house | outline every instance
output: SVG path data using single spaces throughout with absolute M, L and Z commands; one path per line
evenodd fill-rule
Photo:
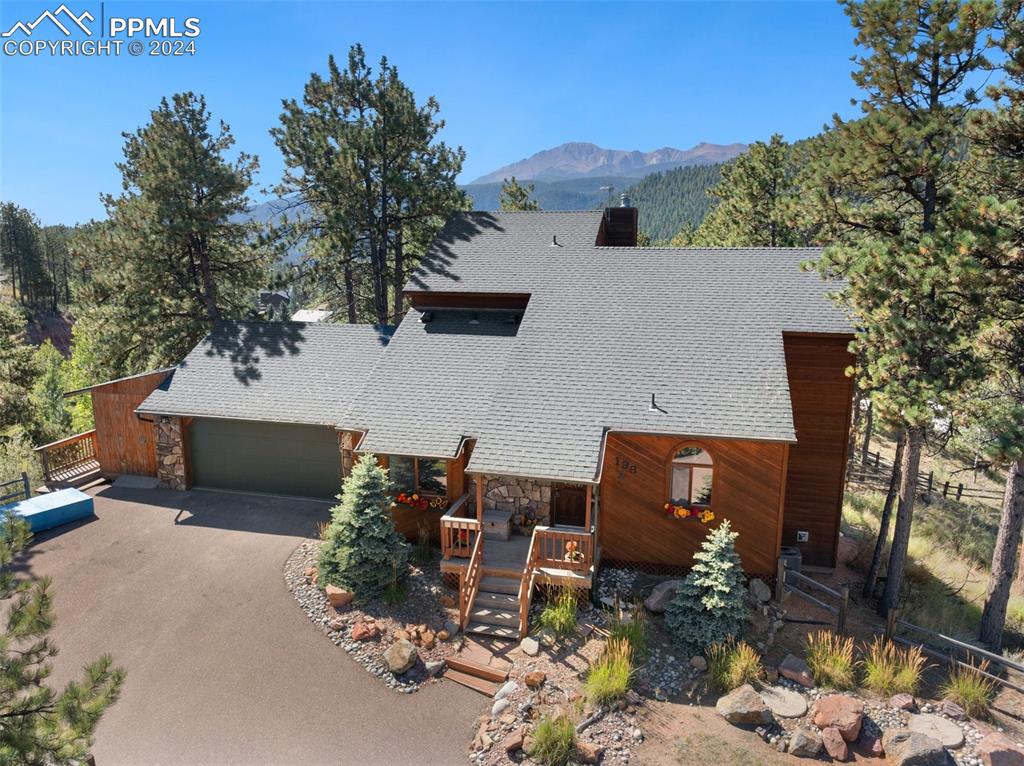
M 852 395 L 848 346 L 854 328 L 827 295 L 834 287 L 801 265 L 820 253 L 815 249 L 759 248 L 712 249 L 636 248 L 638 211 L 627 205 L 602 211 L 461 213 L 450 219 L 406 287 L 409 311 L 397 328 L 289 323 L 221 323 L 136 409 L 156 427 L 156 471 L 164 485 L 180 489 L 193 486 L 330 498 L 358 452 L 371 452 L 388 468 L 398 494 L 394 514 L 399 529 L 412 539 L 424 525 L 442 547 L 442 571 L 460 583 L 460 617 L 481 632 L 510 636 L 524 631 L 530 596 L 536 583 L 567 583 L 588 589 L 602 561 L 673 573 L 687 569 L 710 524 L 728 517 L 739 534 L 737 549 L 749 575 L 772 577 L 782 545 L 799 547 L 805 562 L 832 567 L 836 560 Z

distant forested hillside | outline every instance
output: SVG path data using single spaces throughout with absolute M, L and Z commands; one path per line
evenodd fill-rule
M 629 189 L 633 204 L 638 208 L 640 229 L 648 234 L 655 243 L 670 240 L 685 224 L 696 228 L 715 204 L 715 200 L 707 195 L 708 189 L 720 181 L 722 164 L 713 165 L 685 166 L 662 173 L 653 174 L 641 180 Z
M 532 196 L 543 210 L 587 210 L 605 206 L 609 197 L 608 191 L 600 187 L 614 186 L 614 200 L 618 201 L 618 194 L 640 179 L 629 177 L 588 177 L 550 181 L 523 181 L 524 186 L 531 184 L 535 187 Z M 499 209 L 498 198 L 502 183 L 490 183 L 472 184 L 461 187 L 473 200 L 473 209 L 491 211 Z

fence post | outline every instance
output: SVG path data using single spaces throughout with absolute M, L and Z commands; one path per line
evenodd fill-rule
M 775 599 L 777 603 L 782 604 L 783 599 L 785 592 L 785 581 L 786 569 L 785 560 L 780 557 L 777 566 L 777 572 L 775 592 Z
M 31 498 L 31 491 L 29 479 L 27 473 L 23 471 L 21 474 L 21 479 L 23 487 L 24 494 L 26 500 Z
M 963 494 L 964 486 L 961 482 L 958 485 L 956 497 L 956 501 L 960 503 L 962 495 Z
M 876 452 L 874 456 L 874 466 L 876 469 L 879 467 L 880 457 L 880 452 Z
M 837 633 L 844 633 L 849 599 L 849 588 L 847 585 L 843 585 L 841 589 L 841 599 L 838 607 L 837 622 Z
M 897 633 L 897 623 L 899 619 L 899 609 L 894 607 L 889 610 L 886 617 L 886 621 L 885 638 L 891 641 Z
M 928 494 L 932 493 L 933 486 L 934 472 L 929 470 L 927 481 L 927 490 Z
M 949 484 L 950 484 L 949 480 L 946 480 L 943 489 L 942 494 L 944 498 L 946 497 L 949 489 Z

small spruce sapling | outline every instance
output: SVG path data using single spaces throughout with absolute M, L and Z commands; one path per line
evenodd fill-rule
M 368 454 L 361 457 L 345 480 L 340 504 L 332 510 L 332 519 L 321 546 L 318 572 L 320 585 L 332 584 L 350 591 L 361 601 L 372 599 L 385 591 L 395 578 L 404 578 L 408 560 L 408 547 L 402 536 L 396 531 L 390 510 L 391 500 L 388 494 L 389 482 L 387 471 L 378 465 L 375 456 Z
M 666 624 L 674 640 L 692 654 L 702 653 L 708 646 L 725 641 L 740 634 L 747 616 L 743 569 L 734 545 L 737 536 L 726 519 L 719 527 L 711 531 L 694 557 L 694 566 L 666 610 Z

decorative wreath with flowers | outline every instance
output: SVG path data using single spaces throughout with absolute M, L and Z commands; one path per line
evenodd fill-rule
M 664 503 L 663 508 L 666 515 L 671 518 L 693 518 L 697 519 L 703 524 L 707 524 L 715 519 L 715 517 L 711 509 L 706 507 L 690 507 L 680 504 Z
M 407 506 L 417 510 L 425 510 L 430 509 L 442 511 L 448 509 L 448 500 L 444 497 L 438 497 L 428 498 L 416 493 L 411 493 L 399 492 L 395 498 L 395 504 L 399 504 Z

